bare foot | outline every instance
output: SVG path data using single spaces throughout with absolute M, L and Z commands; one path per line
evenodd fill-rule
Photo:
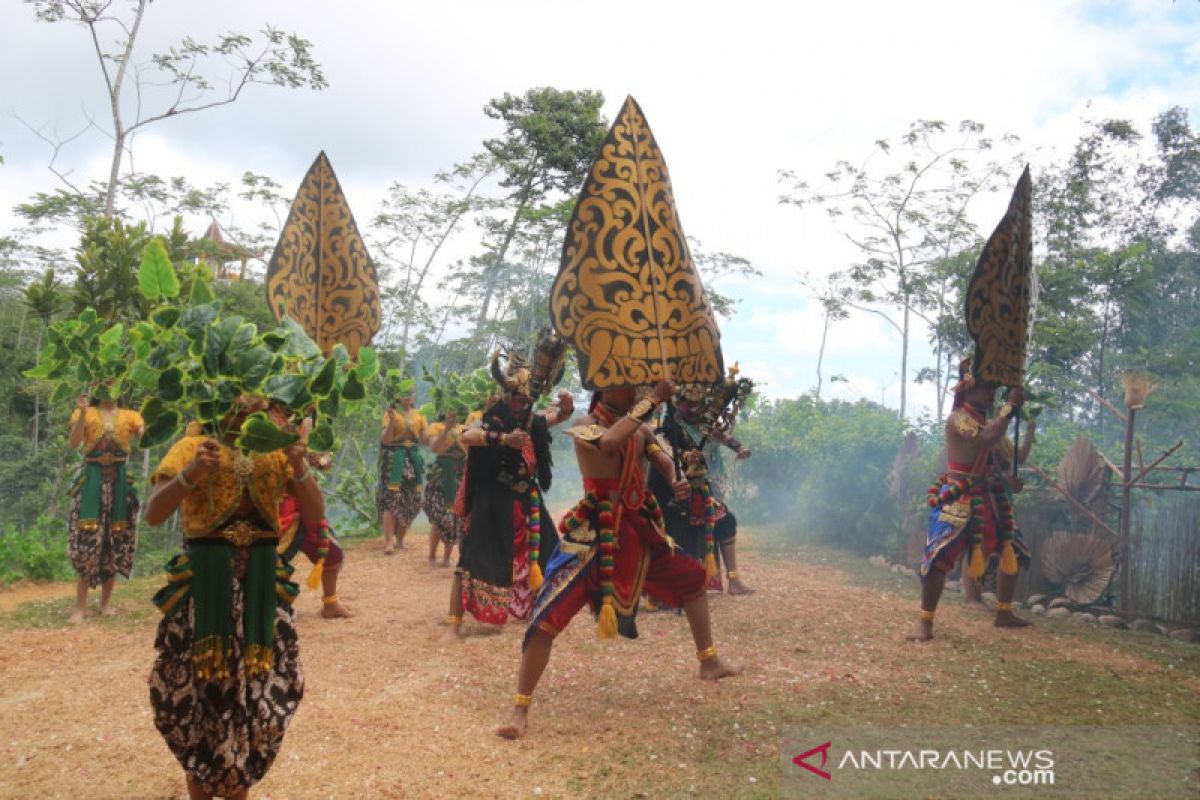
M 112 606 L 107 606 L 99 608 L 99 615 L 106 617 L 115 617 L 117 612 Z
M 742 672 L 742 667 L 729 664 L 723 660 L 720 656 L 715 656 L 700 663 L 700 678 L 704 680 L 710 680 L 714 681 L 719 679 L 738 675 Z
M 963 602 L 967 608 L 971 610 L 983 613 L 991 613 L 991 609 L 980 599 L 967 599 Z
M 324 604 L 320 612 L 320 616 L 327 619 L 346 618 L 350 618 L 354 616 L 350 610 L 338 602 L 330 604 Z
M 395 551 L 395 547 L 390 543 L 385 545 L 383 552 L 384 555 L 392 555 Z
M 497 734 L 503 738 L 513 740 L 521 738 L 524 734 L 527 727 L 528 707 L 514 706 L 512 710 L 510 720 L 507 724 L 502 726 L 497 730 Z
M 74 624 L 79 624 L 83 622 L 85 617 L 85 610 L 76 608 L 69 618 L 69 623 Z
M 728 584 L 728 595 L 749 595 L 755 593 L 755 590 L 742 582 L 740 578 L 730 578 Z
M 994 621 L 994 626 L 1004 628 L 1021 628 L 1030 626 L 1031 623 L 1016 616 L 1010 611 L 997 611 Z
M 455 643 L 460 642 L 464 639 L 460 625 L 450 625 L 447 631 L 443 634 L 442 641 L 445 643 Z
M 933 639 L 933 624 L 932 620 L 918 620 L 916 629 L 906 637 L 906 641 L 917 642 L 925 642 Z

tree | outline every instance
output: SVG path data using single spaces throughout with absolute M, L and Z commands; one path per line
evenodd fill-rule
M 1116 392 L 1120 371 L 1133 367 L 1180 379 L 1194 371 L 1194 362 L 1186 364 L 1200 316 L 1197 306 L 1197 243 L 1192 235 L 1200 216 L 1200 137 L 1191 131 L 1185 111 L 1173 107 L 1159 114 L 1150 127 L 1154 135 L 1149 142 L 1130 120 L 1092 121 L 1066 159 L 1045 169 L 1035 196 L 1039 237 L 1047 254 L 1038 268 L 1042 287 L 1036 342 L 1037 369 L 1059 398 L 1060 412 L 1069 418 L 1094 419 L 1103 434 L 1105 416 L 1096 404 L 1078 402 L 1079 391 L 1088 387 L 1104 397 Z
M 717 283 L 727 277 L 742 278 L 762 277 L 761 271 L 754 267 L 748 259 L 722 251 L 711 253 L 707 252 L 700 241 L 688 235 L 689 249 L 693 262 L 702 278 L 706 296 L 714 311 L 719 316 L 730 320 L 736 312 L 736 306 L 740 300 L 719 292 L 716 288 Z
M 488 201 L 478 196 L 479 187 L 495 170 L 494 162 L 488 155 L 478 155 L 469 161 L 437 174 L 434 181 L 449 188 L 449 192 L 414 191 L 398 183 L 391 185 L 372 226 L 376 232 L 375 247 L 383 272 L 399 278 L 399 282 L 385 292 L 384 298 L 396 312 L 385 315 L 391 326 L 398 323 L 400 327 L 398 347 L 405 353 L 411 352 L 414 337 L 423 346 L 436 325 L 433 306 L 427 299 L 428 286 L 445 245 L 460 228 L 465 218 L 489 205 Z
M 505 198 L 505 218 L 491 217 L 483 222 L 487 235 L 486 252 L 475 262 L 480 271 L 479 279 L 462 286 L 479 299 L 472 306 L 474 318 L 470 349 L 478 355 L 485 350 L 494 296 L 511 268 L 507 256 L 521 226 L 537 222 L 542 215 L 535 210 L 556 193 L 570 197 L 578 190 L 607 131 L 607 123 L 600 112 L 604 95 L 594 90 L 571 91 L 545 87 L 527 90 L 522 96 L 507 94 L 490 101 L 484 109 L 485 115 L 504 123 L 504 136 L 485 140 L 484 147 L 494 160 L 502 176 L 500 186 L 508 192 Z
M 811 274 L 805 273 L 800 277 L 800 283 L 808 289 L 811 298 L 817 301 L 821 306 L 823 322 L 816 369 L 817 375 L 817 385 L 813 396 L 819 401 L 823 382 L 822 368 L 828 333 L 833 323 L 847 319 L 849 314 L 843 301 L 843 290 L 840 284 L 840 278 L 836 275 L 827 276 L 823 284 L 818 284 Z
M 42 338 L 54 316 L 66 306 L 67 298 L 57 281 L 53 270 L 47 270 L 40 281 L 34 282 L 25 287 L 23 291 L 25 305 L 42 323 L 39 330 L 36 349 L 40 352 L 42 345 Z M 34 396 L 35 404 L 32 431 L 32 449 L 34 456 L 38 452 L 40 433 L 40 395 L 35 389 Z
M 938 120 L 917 120 L 901 138 L 896 153 L 888 139 L 877 140 L 871 154 L 858 166 L 842 160 L 824 175 L 828 185 L 818 190 L 791 170 L 780 171 L 781 179 L 791 187 L 779 201 L 802 208 L 813 205 L 823 207 L 858 251 L 861 259 L 837 274 L 846 284 L 841 300 L 847 307 L 878 315 L 895 331 L 901 340 L 900 379 L 900 417 L 906 412 L 909 351 L 914 315 L 929 322 L 926 310 L 937 301 L 931 290 L 929 271 L 932 264 L 978 239 L 975 225 L 968 217 L 968 208 L 981 193 L 999 190 L 1016 159 L 984 160 L 995 145 L 982 124 L 965 119 L 954 128 Z M 1004 136 L 1001 142 L 1012 145 L 1016 137 Z M 887 166 L 874 167 L 872 161 L 883 161 Z
M 114 7 L 117 0 L 25 0 L 33 5 L 37 19 L 51 23 L 66 22 L 86 27 L 107 93 L 113 150 L 101 211 L 110 217 L 114 212 L 122 161 L 131 150 L 132 139 L 138 131 L 165 119 L 235 103 L 249 84 L 258 84 L 319 90 L 328 86 L 319 64 L 313 58 L 310 41 L 267 25 L 254 36 L 228 32 L 207 45 L 185 36 L 180 43 L 137 63 L 133 56 L 150 0 L 127 0 L 124 13 Z M 55 141 L 43 136 L 55 151 L 49 167 L 77 196 L 87 196 L 54 163 L 66 141 Z M 114 45 L 106 47 L 102 42 L 114 30 L 118 33 Z M 220 63 L 227 73 L 218 78 L 211 72 Z

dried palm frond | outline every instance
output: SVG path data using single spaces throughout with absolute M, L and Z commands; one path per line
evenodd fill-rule
M 1103 459 L 1093 444 L 1081 434 L 1073 443 L 1064 456 L 1057 469 L 1057 483 L 1075 500 L 1081 505 L 1099 515 L 1106 513 L 1110 482 L 1110 474 Z
M 1157 385 L 1150 374 L 1142 372 L 1131 371 L 1124 373 L 1121 377 L 1121 382 L 1125 392 L 1124 401 L 1127 408 L 1138 409 L 1144 407 L 1145 400 Z
M 1111 545 L 1104 539 L 1088 534 L 1074 534 L 1062 531 L 1053 533 L 1042 549 L 1042 572 L 1046 579 L 1052 583 L 1062 586 L 1068 599 L 1074 603 L 1083 604 L 1093 603 L 1103 595 L 1110 582 L 1115 570 Z

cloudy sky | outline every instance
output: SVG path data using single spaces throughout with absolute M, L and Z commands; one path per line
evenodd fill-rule
M 254 30 L 266 23 L 310 38 L 331 86 L 323 92 L 252 87 L 236 105 L 153 125 L 134 144 L 138 171 L 187 176 L 198 184 L 235 180 L 246 169 L 274 176 L 289 195 L 319 149 L 328 152 L 360 221 L 371 215 L 388 184 L 429 185 L 434 172 L 469 157 L 498 127 L 480 111 L 489 98 L 538 86 L 602 90 L 610 120 L 626 93 L 637 97 L 667 158 L 684 227 L 706 247 L 748 257 L 764 274 L 763 279 L 718 287 L 742 300 L 737 317 L 722 326 L 727 361 L 737 360 L 775 396 L 793 396 L 814 386 L 820 315 L 796 280 L 801 271 L 822 274 L 845 266 L 852 254 L 822 212 L 778 205 L 778 169 L 791 169 L 817 180 L 838 158 L 859 162 L 879 138 L 897 138 L 914 119 L 977 120 L 992 134 L 1016 133 L 1034 166 L 1063 156 L 1091 118 L 1126 117 L 1146 129 L 1155 112 L 1182 104 L 1200 124 L 1200 1 L 1142 0 L 1121 3 L 1000 0 L 785 2 L 734 0 L 399 2 L 284 0 L 155 0 L 147 14 L 135 60 L 190 36 L 202 42 L 221 32 Z M 78 131 L 89 115 L 104 120 L 106 99 L 85 29 L 36 22 L 28 4 L 6 0 L 0 4 L 0 73 L 6 76 L 0 119 L 0 231 L 15 224 L 9 209 L 36 191 L 54 188 L 46 147 L 17 118 L 63 136 Z M 837 325 L 831 333 L 824 372 L 848 378 L 826 393 L 898 404 L 899 341 L 876 318 L 863 315 Z M 59 158 L 79 178 L 105 177 L 111 144 L 96 132 L 74 141 Z M 991 230 L 1005 200 L 996 196 L 975 210 L 981 228 Z M 914 413 L 931 406 L 931 390 L 913 385 Z

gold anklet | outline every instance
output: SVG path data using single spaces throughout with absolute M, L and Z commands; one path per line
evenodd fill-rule
M 518 707 L 529 707 L 532 703 L 532 696 L 518 693 L 514 697 L 514 705 Z
M 923 609 L 920 612 L 920 619 L 923 621 L 933 621 L 935 617 L 935 611 L 927 611 Z
M 336 593 L 335 594 L 323 596 L 322 601 L 324 605 L 333 605 L 338 603 L 338 597 Z
M 703 650 L 697 651 L 696 655 L 699 661 L 703 662 L 714 658 L 717 654 L 715 646 L 711 646 Z
M 996 610 L 999 612 L 1011 612 L 1013 607 L 1013 602 L 998 602 L 996 605 Z
M 462 616 L 449 615 L 446 620 L 448 625 L 456 627 L 460 625 L 462 621 Z
M 738 578 L 738 571 L 727 571 L 727 578 L 730 580 L 734 580 Z

